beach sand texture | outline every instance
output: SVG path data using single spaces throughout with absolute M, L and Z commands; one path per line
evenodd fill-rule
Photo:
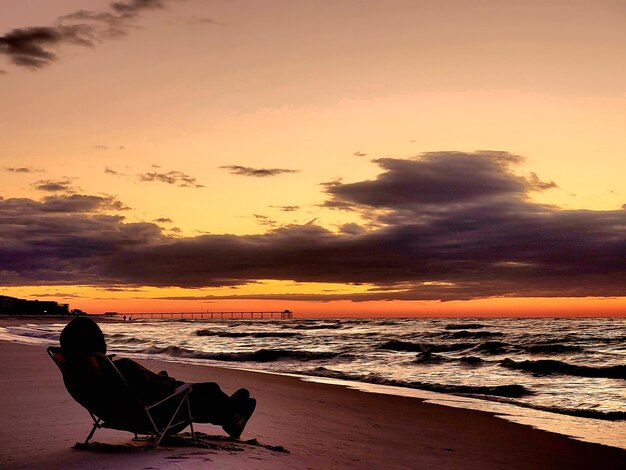
M 6 468 L 53 469 L 118 469 L 197 468 L 230 469 L 319 469 L 342 468 L 371 469 L 626 469 L 626 450 L 575 441 L 559 435 L 508 422 L 483 412 L 459 409 L 424 403 L 417 399 L 359 392 L 334 385 L 304 382 L 298 378 L 229 369 L 152 361 L 139 361 L 153 370 L 167 369 L 171 376 L 190 382 L 217 381 L 228 394 L 245 385 L 258 400 L 258 406 L 243 435 L 241 440 L 257 439 L 260 443 L 271 446 L 283 446 L 289 454 L 254 445 L 230 445 L 225 449 L 163 446 L 148 452 L 109 452 L 72 449 L 74 443 L 83 441 L 91 427 L 90 416 L 65 390 L 60 373 L 41 346 L 29 346 L 0 341 L 0 375 L 2 399 L 0 403 L 0 467 Z M 108 430 L 98 430 L 93 441 L 124 446 L 132 441 L 133 434 Z M 224 435 L 220 428 L 209 425 L 198 425 L 196 429 L 209 435 Z

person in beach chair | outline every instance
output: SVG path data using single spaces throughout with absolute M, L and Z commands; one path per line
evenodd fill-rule
M 163 371 L 157 374 L 128 358 L 114 359 L 106 354 L 106 345 L 103 333 L 95 321 L 86 317 L 76 317 L 65 326 L 60 337 L 60 348 L 49 347 L 49 353 L 62 371 L 66 387 L 74 399 L 87 409 L 94 419 L 94 426 L 85 443 L 90 440 L 97 427 L 110 427 L 130 431 L 136 434 L 152 434 L 157 445 L 163 435 L 178 433 L 192 422 L 220 425 L 231 438 L 239 438 L 256 407 L 256 400 L 250 397 L 249 391 L 243 387 L 230 396 L 223 392 L 217 383 L 209 382 L 188 384 L 170 377 Z M 100 381 L 111 390 L 128 389 L 131 396 L 123 398 L 102 395 L 103 391 L 93 389 L 93 381 Z M 129 409 L 128 402 L 133 400 L 141 403 L 150 416 L 138 413 L 143 416 L 128 417 Z M 152 421 L 150 432 L 136 431 L 133 424 L 106 423 L 112 421 Z M 113 402 L 120 410 L 111 410 Z M 87 363 L 91 364 L 88 368 L 78 369 Z

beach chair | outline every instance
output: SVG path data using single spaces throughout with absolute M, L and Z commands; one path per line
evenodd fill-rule
M 157 447 L 165 435 L 175 434 L 190 426 L 192 438 L 195 443 L 195 435 L 192 422 L 188 395 L 191 390 L 192 384 L 184 384 L 179 387 L 169 396 L 155 403 L 145 404 L 134 394 L 123 377 L 109 357 L 100 353 L 93 353 L 69 360 L 60 347 L 48 347 L 47 352 L 60 370 L 67 390 L 74 400 L 87 409 L 93 421 L 93 426 L 84 443 L 88 444 L 97 429 L 107 428 L 131 432 L 136 435 L 148 435 L 149 448 Z

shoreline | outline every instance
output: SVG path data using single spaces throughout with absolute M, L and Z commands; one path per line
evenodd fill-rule
M 248 387 L 260 403 L 245 432 L 242 439 L 255 438 L 265 444 L 285 447 L 290 453 L 284 454 L 253 447 L 240 452 L 218 451 L 189 447 L 172 449 L 167 447 L 137 454 L 116 454 L 70 449 L 74 442 L 83 440 L 90 426 L 89 415 L 68 396 L 59 372 L 46 355 L 44 347 L 0 341 L 0 375 L 3 385 L 0 415 L 2 419 L 0 465 L 4 468 L 144 468 L 150 466 L 161 468 L 174 463 L 183 468 L 192 468 L 209 459 L 213 468 L 423 468 L 444 468 L 467 469 L 483 466 L 490 468 L 619 468 L 626 458 L 626 451 L 610 447 L 582 442 L 500 419 L 489 413 L 428 403 L 420 399 L 359 392 L 338 385 L 306 382 L 298 378 L 234 369 L 150 360 L 138 360 L 152 370 L 167 369 L 173 377 L 190 382 L 217 381 L 228 394 L 242 386 Z M 131 434 L 101 429 L 96 434 L 95 441 L 122 443 L 130 442 Z M 224 434 L 218 427 L 198 424 L 198 430 L 211 434 Z
M 527 426 L 534 429 L 553 433 L 582 442 L 601 445 L 626 450 L 626 422 L 569 415 L 508 402 L 451 393 L 434 392 L 429 390 L 326 377 L 251 368 L 230 363 L 217 363 L 209 361 L 185 358 L 155 357 L 139 353 L 127 353 L 126 356 L 148 363 L 157 362 L 166 365 L 186 364 L 190 365 L 295 378 L 305 382 L 337 386 L 363 393 L 367 393 L 417 399 L 424 402 L 452 408 L 485 412 L 499 419 Z
M 483 411 L 506 421 L 525 425 L 535 429 L 554 433 L 583 442 L 603 445 L 626 450 L 626 422 L 618 420 L 604 420 L 591 417 L 576 416 L 500 400 L 450 393 L 434 392 L 423 389 L 381 384 L 376 383 L 286 372 L 280 372 L 230 363 L 181 357 L 174 357 L 136 353 L 123 353 L 137 360 L 161 363 L 165 365 L 188 365 L 248 372 L 295 378 L 304 382 L 327 384 L 335 385 L 363 393 L 370 393 L 400 397 L 416 398 L 425 402 L 459 409 Z M 62 316 L 0 316 L 0 326 L 16 326 L 27 323 L 43 324 L 58 323 L 66 323 L 70 317 Z M 41 345 L 40 340 L 29 341 L 25 336 L 15 344 Z M 106 322 L 121 322 L 121 319 L 106 317 L 98 320 Z

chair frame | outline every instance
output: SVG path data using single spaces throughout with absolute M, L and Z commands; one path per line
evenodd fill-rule
M 147 435 L 150 442 L 147 448 L 156 448 L 170 429 L 177 427 L 184 423 L 188 423 L 190 427 L 193 443 L 196 439 L 193 425 L 189 397 L 192 388 L 192 384 L 183 384 L 175 389 L 170 395 L 150 405 L 146 405 L 136 398 L 137 406 L 141 407 L 144 415 L 151 428 L 150 433 L 136 432 L 131 429 L 122 429 L 118 426 L 111 426 L 107 425 L 106 421 L 97 415 L 85 405 L 79 402 L 89 413 L 93 421 L 93 426 L 86 439 L 83 444 L 88 444 L 97 429 L 106 428 L 115 429 L 134 433 L 136 438 L 141 434 Z M 176 404 L 175 410 L 168 420 L 167 424 L 160 429 L 155 422 L 151 411 L 161 405 L 171 401 Z M 104 360 L 124 386 L 127 388 L 129 399 L 133 398 L 133 393 L 126 381 L 115 365 L 109 357 L 100 353 L 93 353 L 89 355 L 97 356 L 100 360 Z M 58 355 L 65 357 L 61 348 L 51 346 L 46 349 L 48 354 L 60 370 L 64 377 L 66 373 L 63 366 L 59 360 Z M 185 419 L 173 422 L 177 414 L 184 405 L 186 412 Z

